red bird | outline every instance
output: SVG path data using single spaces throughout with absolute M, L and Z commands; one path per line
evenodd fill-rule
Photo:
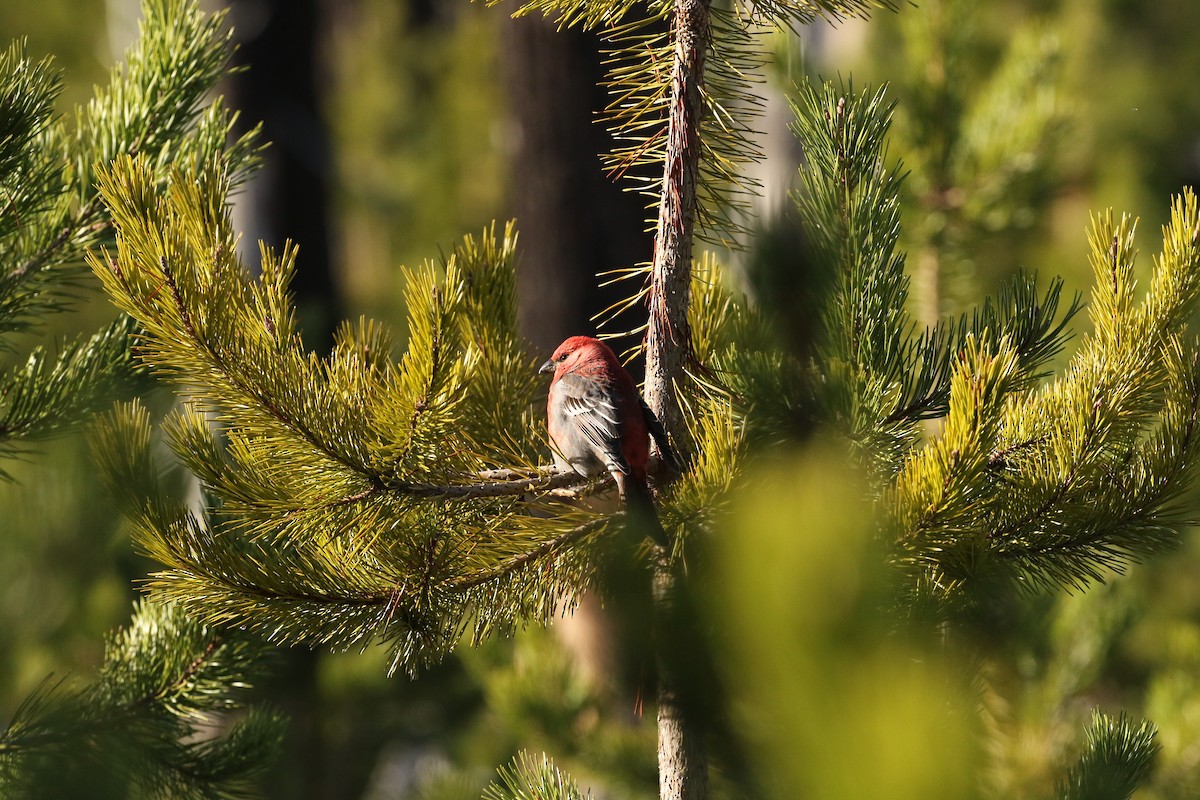
M 614 479 L 619 492 L 628 507 L 652 518 L 655 536 L 662 544 L 666 541 L 645 479 L 650 435 L 657 442 L 664 461 L 672 465 L 676 463 L 663 426 L 641 398 L 634 382 L 607 344 L 593 337 L 575 336 L 565 340 L 538 371 L 553 374 L 547 405 L 547 428 L 557 466 L 590 477 L 610 473 Z

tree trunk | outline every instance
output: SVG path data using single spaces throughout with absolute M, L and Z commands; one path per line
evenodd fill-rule
M 681 622 L 682 617 L 676 613 L 676 594 L 681 578 L 673 568 L 668 553 L 660 550 L 653 578 L 658 654 L 657 662 L 658 680 L 657 702 L 658 756 L 660 800 L 704 800 L 708 793 L 708 763 L 704 720 L 697 717 L 695 703 L 687 702 L 679 673 L 683 654 L 670 652 L 671 644 L 679 641 L 679 637 L 669 635 L 661 628 Z
M 330 346 L 335 328 L 344 315 L 333 260 L 329 203 L 333 166 L 332 148 L 320 109 L 321 37 L 326 21 L 323 0 L 229 0 L 232 25 L 239 36 L 235 62 L 249 68 L 232 76 L 227 93 L 242 112 L 239 122 L 242 126 L 263 122 L 263 140 L 271 143 L 263 155 L 263 170 L 247 187 L 235 210 L 251 265 L 257 262 L 256 242 L 261 238 L 279 249 L 288 238 L 301 243 L 300 264 L 292 284 L 307 346 L 323 351 Z
M 690 330 L 687 318 L 690 296 L 692 246 L 697 200 L 696 192 L 700 157 L 700 122 L 703 111 L 702 90 L 705 58 L 711 39 L 709 8 L 706 0 L 676 0 L 673 24 L 675 42 L 667 144 L 652 267 L 646 364 L 646 400 L 670 433 L 678 433 L 683 421 L 674 378 L 681 375 L 691 351 Z
M 702 90 L 705 59 L 711 38 L 708 0 L 676 0 L 673 19 L 674 52 L 666 150 L 649 295 L 645 393 L 647 401 L 675 441 L 680 441 L 684 422 L 675 378 L 681 376 L 691 355 L 691 336 L 687 317 L 690 299 L 692 245 L 696 212 L 700 149 L 700 123 L 703 112 Z M 660 796 L 662 800 L 701 800 L 707 796 L 707 761 L 704 726 L 689 710 L 690 705 L 682 695 L 676 659 L 666 649 L 673 638 L 660 630 L 658 707 Z M 667 551 L 659 551 L 654 579 L 656 618 L 665 627 L 680 619 L 673 613 L 681 579 Z

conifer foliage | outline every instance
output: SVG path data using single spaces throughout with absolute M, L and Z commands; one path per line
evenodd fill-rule
M 247 675 L 260 670 L 264 652 L 256 643 L 200 625 L 172 605 L 144 602 L 136 605 L 132 624 L 108 637 L 103 667 L 97 680 L 81 690 L 49 680 L 23 703 L 0 735 L 0 787 L 6 797 L 74 796 L 86 787 L 92 797 L 122 797 L 136 791 L 152 797 L 206 798 L 244 796 L 278 749 L 283 721 L 271 712 L 253 708 L 245 710 L 239 696 L 248 690 Z M 235 710 L 241 714 L 218 736 L 209 729 Z
M 560 770 L 544 755 L 539 759 L 526 752 L 521 752 L 510 766 L 499 769 L 500 783 L 491 783 L 483 795 L 483 800 L 547 800 L 589 800 L 593 795 L 581 792 L 574 780 Z
M 54 113 L 62 81 L 50 60 L 33 61 L 20 41 L 0 53 L 0 336 L 0 458 L 30 457 L 31 443 L 67 431 L 128 386 L 138 369 L 131 355 L 132 318 L 122 315 L 97 333 L 53 346 L 39 345 L 20 358 L 13 334 L 41 334 L 50 314 L 69 310 L 83 289 L 85 249 L 113 241 L 111 219 L 96 190 L 93 169 L 120 154 L 137 154 L 149 167 L 147 191 L 160 191 L 170 163 L 222 163 L 234 182 L 243 180 L 257 161 L 254 133 L 226 145 L 233 117 L 218 102 L 203 102 L 226 69 L 230 38 L 221 21 L 180 0 L 147 0 L 140 36 L 89 105 L 76 110 L 71 125 Z M 206 627 L 170 604 L 138 603 L 129 625 L 109 637 L 99 678 L 84 688 L 50 677 L 17 710 L 0 733 L 0 794 L 6 797 L 78 796 L 85 786 L 89 797 L 229 797 L 243 795 L 277 748 L 281 725 L 271 713 L 242 709 L 240 697 L 264 652 L 244 637 Z M 0 463 L 0 477 L 11 478 Z
M 904 305 L 908 283 L 897 244 L 895 169 L 885 163 L 883 149 L 890 110 L 879 92 L 856 94 L 827 85 L 822 90 L 800 88 L 796 131 L 807 147 L 798 204 L 817 259 L 833 263 L 836 275 L 813 384 L 834 387 L 821 402 L 881 480 L 880 505 L 897 564 L 911 574 L 911 584 L 952 603 L 969 599 L 963 593 L 996 575 L 1030 586 L 1084 586 L 1109 570 L 1167 547 L 1182 523 L 1180 496 L 1194 478 L 1197 461 L 1198 350 L 1185 325 L 1200 293 L 1200 207 L 1190 190 L 1176 198 L 1146 297 L 1139 302 L 1134 296 L 1134 220 L 1108 213 L 1095 217 L 1090 238 L 1095 282 L 1088 310 L 1093 332 L 1084 338 L 1060 377 L 1038 384 L 1046 360 L 1061 349 L 1076 302 L 1058 317 L 1060 282 L 1039 296 L 1027 281 L 970 316 L 912 336 Z M 926 443 L 920 439 L 919 421 L 944 416 L 941 434 Z
M 1092 328 L 1057 376 L 1047 366 L 1063 348 L 1080 301 L 1061 304 L 1062 283 L 1023 278 L 972 313 L 921 329 L 908 318 L 905 260 L 899 244 L 901 167 L 885 158 L 892 109 L 884 92 L 829 84 L 797 87 L 795 132 L 806 151 L 795 200 L 809 245 L 799 257 L 831 278 L 810 353 L 797 354 L 781 344 L 758 308 L 730 289 L 714 256 L 691 259 L 697 233 L 724 239 L 739 160 L 755 156 L 744 138 L 754 102 L 729 104 L 758 56 L 743 19 L 785 24 L 864 11 L 861 3 L 770 3 L 719 11 L 695 0 L 651 5 L 650 22 L 668 21 L 666 34 L 631 13 L 634 4 L 580 0 L 529 4 L 568 23 L 607 30 L 624 54 L 615 60 L 613 120 L 632 145 L 611 157 L 621 171 L 659 165 L 659 246 L 648 274 L 648 399 L 690 455 L 683 472 L 659 491 L 663 522 L 675 541 L 669 554 L 620 538 L 618 519 L 572 500 L 606 487 L 540 467 L 547 459 L 535 365 L 515 333 L 514 227 L 465 238 L 445 259 L 405 273 L 409 338 L 399 355 L 386 328 L 365 320 L 343 326 L 326 358 L 307 351 L 287 292 L 299 251 L 263 245 L 253 269 L 240 256 L 227 204 L 250 149 L 196 153 L 164 171 L 162 152 L 123 146 L 97 160 L 98 195 L 116 227 L 115 246 L 93 246 L 87 260 L 111 299 L 138 324 L 138 358 L 175 387 L 183 403 L 160 424 L 166 443 L 204 489 L 199 508 L 175 498 L 165 485 L 149 411 L 133 403 L 106 413 L 92 440 L 110 487 L 126 501 L 138 546 L 163 566 L 151 582 L 152 597 L 175 604 L 202 626 L 256 631 L 272 641 L 349 648 L 380 640 L 391 646 L 391 667 L 413 673 L 456 647 L 557 615 L 596 580 L 603 550 L 623 549 L 680 583 L 691 544 L 713 537 L 757 447 L 789 438 L 798 416 L 828 425 L 853 452 L 897 588 L 891 604 L 903 617 L 947 627 L 995 586 L 1082 587 L 1170 545 L 1184 519 L 1182 499 L 1198 464 L 1200 365 L 1185 323 L 1200 294 L 1200 208 L 1191 192 L 1177 197 L 1145 297 L 1134 295 L 1134 222 L 1105 213 L 1095 218 L 1091 242 L 1095 282 L 1088 311 Z M 1099 762 L 1135 784 L 1153 753 L 1152 731 L 1123 719 L 1098 718 L 1089 752 L 1061 789 L 1072 798 L 1093 782 Z M 549 762 L 526 759 L 506 774 L 492 796 L 518 796 L 539 782 L 565 797 L 579 793 Z M 694 719 L 670 717 L 673 754 L 696 757 Z M 667 797 L 702 797 L 706 779 L 674 775 L 662 783 Z
M 93 168 L 122 153 L 137 153 L 156 166 L 160 186 L 165 164 L 212 160 L 224 150 L 233 119 L 219 100 L 202 107 L 202 100 L 226 70 L 228 38 L 219 21 L 181 3 L 158 0 L 147 3 L 141 36 L 88 106 L 76 110 L 73 128 L 54 115 L 54 103 L 63 83 L 50 60 L 31 61 L 22 42 L 13 43 L 0 56 L 0 93 L 7 99 L 0 109 L 0 175 L 5 207 L 0 222 L 0 335 L 37 329 L 47 313 L 66 310 L 77 292 L 85 248 L 111 240 L 111 224 L 93 183 Z M 0 456 L 20 453 L 28 441 L 57 433 L 108 396 L 114 382 L 129 370 L 128 345 L 129 321 L 123 318 L 93 336 L 62 344 L 56 357 L 41 346 L 0 376 Z M 242 180 L 257 160 L 253 131 L 235 142 L 224 156 L 236 181 Z
M 444 261 L 406 275 L 410 342 L 397 363 L 385 328 L 366 321 L 343 326 L 327 360 L 308 353 L 298 335 L 287 292 L 297 250 L 262 251 L 261 277 L 253 277 L 239 260 L 226 206 L 227 177 L 218 171 L 177 173 L 167 194 L 151 192 L 152 173 L 143 160 L 121 159 L 101 175 L 101 189 L 118 225 L 119 254 L 93 255 L 93 267 L 119 305 L 144 325 L 144 357 L 178 386 L 187 404 L 163 423 L 169 443 L 210 494 L 206 514 L 196 514 L 153 487 L 148 499 L 135 493 L 155 484 L 159 468 L 149 457 L 149 418 L 135 406 L 110 414 L 97 447 L 116 488 L 138 487 L 131 498 L 137 542 L 168 568 L 153 583 L 156 593 L 174 599 L 206 620 L 250 627 L 277 641 L 317 643 L 343 648 L 380 638 L 393 644 L 393 667 L 412 671 L 445 655 L 468 629 L 476 640 L 530 618 L 546 619 L 587 582 L 582 544 L 606 528 L 606 518 L 562 503 L 554 495 L 557 480 L 536 470 L 542 423 L 532 410 L 540 389 L 534 364 L 516 338 L 512 230 L 467 239 Z

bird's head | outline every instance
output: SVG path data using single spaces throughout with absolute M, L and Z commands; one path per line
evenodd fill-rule
M 585 336 L 574 336 L 567 339 L 556 349 L 551 357 L 540 367 L 539 372 L 544 374 L 553 373 L 557 376 L 597 362 L 608 364 L 620 364 L 615 355 L 608 345 L 596 338 Z

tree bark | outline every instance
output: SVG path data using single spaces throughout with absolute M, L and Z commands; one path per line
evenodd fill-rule
M 674 52 L 666 152 L 652 265 L 647 338 L 645 397 L 675 442 L 682 441 L 683 417 L 676 381 L 691 358 L 691 335 L 687 317 L 690 303 L 692 248 L 696 211 L 700 156 L 700 124 L 704 109 L 702 92 L 705 60 L 711 40 L 710 15 L 708 0 L 675 0 L 673 23 Z M 707 796 L 707 757 L 704 725 L 682 694 L 682 682 L 677 667 L 680 660 L 667 650 L 673 638 L 661 629 L 680 620 L 674 612 L 681 576 L 663 548 L 657 555 L 654 579 L 654 593 L 658 630 L 658 746 L 660 798 L 664 800 L 701 800 Z
M 690 329 L 687 318 L 690 298 L 692 244 L 696 212 L 700 154 L 700 123 L 703 112 L 702 90 L 705 60 L 711 37 L 708 0 L 676 0 L 673 23 L 675 44 L 666 153 L 651 274 L 646 362 L 646 401 L 672 435 L 682 428 L 682 414 L 675 381 L 691 355 Z
M 708 762 L 704 719 L 697 718 L 696 704 L 687 702 L 679 668 L 687 654 L 670 652 L 669 648 L 681 638 L 669 635 L 663 627 L 681 622 L 681 616 L 676 613 L 676 594 L 679 589 L 680 577 L 673 567 L 669 554 L 660 548 L 653 578 L 653 589 L 658 651 L 657 666 L 658 678 L 657 701 L 658 755 L 660 800 L 704 800 L 708 794 Z

